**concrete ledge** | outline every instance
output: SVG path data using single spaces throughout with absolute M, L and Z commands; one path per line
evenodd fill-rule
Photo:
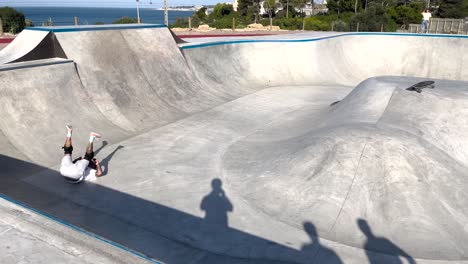
M 104 243 L 98 239 L 83 232 L 79 232 L 70 228 L 51 219 L 7 200 L 0 196 L 0 213 L 2 217 L 0 221 L 0 236 L 2 236 L 0 243 L 3 254 L 2 259 L 8 263 L 30 262 L 35 263 L 146 263 L 161 263 L 154 261 L 148 260 L 107 243 Z
M 134 29 L 157 28 L 164 28 L 168 26 L 161 24 L 124 24 L 126 25 L 118 24 L 114 25 L 97 25 L 75 26 L 63 26 L 41 27 L 31 27 L 24 29 L 27 30 L 41 31 L 56 32 L 68 32 L 87 31 L 91 31 L 114 30 Z
M 5 71 L 19 69 L 24 68 L 37 67 L 51 65 L 67 63 L 71 63 L 74 61 L 73 60 L 58 58 L 50 58 L 52 59 L 47 59 L 31 61 L 12 63 L 8 64 L 0 65 L 0 71 Z

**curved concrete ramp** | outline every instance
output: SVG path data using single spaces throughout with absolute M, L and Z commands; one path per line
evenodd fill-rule
M 156 25 L 122 27 L 43 28 L 53 34 L 71 62 L 0 71 L 0 111 L 3 117 L 0 121 L 1 162 L 3 166 L 1 192 L 56 217 L 159 261 L 171 263 L 468 263 L 468 154 L 468 98 L 466 64 L 467 38 L 451 36 L 376 34 L 354 34 L 293 37 L 206 43 L 186 43 L 179 49 L 167 28 Z M 64 134 L 64 123 L 73 122 L 75 155 L 83 152 L 89 130 L 103 132 L 105 142 L 97 143 L 97 155 L 105 166 L 105 176 L 93 182 L 72 185 L 64 181 L 57 171 Z M 435 81 L 435 88 L 423 89 L 421 93 L 406 88 L 426 79 Z
M 13 42 L 0 51 L 0 65 L 9 63 L 54 58 L 67 58 L 56 39 L 54 34 L 48 31 L 35 30 L 34 28 L 24 29 L 13 41 Z

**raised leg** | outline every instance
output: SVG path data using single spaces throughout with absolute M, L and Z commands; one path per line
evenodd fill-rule
M 73 150 L 72 143 L 72 133 L 73 129 L 71 125 L 66 125 L 67 131 L 67 135 L 65 143 L 63 148 L 64 150 L 64 154 L 67 155 L 71 155 Z

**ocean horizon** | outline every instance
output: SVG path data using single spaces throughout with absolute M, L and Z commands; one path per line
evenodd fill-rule
M 136 8 L 132 8 L 116 7 L 112 8 L 104 7 L 42 7 L 32 6 L 22 7 L 12 7 L 24 14 L 26 19 L 31 20 L 35 26 L 41 26 L 48 21 L 51 20 L 54 25 L 59 26 L 74 25 L 74 16 L 78 17 L 79 23 L 81 25 L 92 25 L 99 23 L 109 24 L 123 17 L 137 18 L 137 13 Z M 139 12 L 141 21 L 143 23 L 160 24 L 164 24 L 164 11 L 151 8 L 140 8 Z M 169 10 L 169 23 L 172 24 L 176 18 L 186 18 L 192 15 L 195 11 L 181 11 Z

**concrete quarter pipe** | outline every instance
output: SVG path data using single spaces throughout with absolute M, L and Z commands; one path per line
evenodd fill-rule
M 358 33 L 354 34 L 318 33 L 178 43 L 165 26 L 143 24 L 122 26 L 51 27 L 26 29 L 11 45 L 0 53 L 0 156 L 2 197 L 73 228 L 139 257 L 142 262 L 187 263 L 468 263 L 468 72 L 464 68 L 468 62 L 468 39 L 462 36 Z M 66 123 L 74 123 L 74 156 L 84 153 L 87 132 L 96 130 L 105 136 L 97 152 L 106 168 L 104 177 L 77 185 L 68 184 L 58 173 Z M 422 81 L 434 81 L 434 88 L 412 91 L 407 89 Z

